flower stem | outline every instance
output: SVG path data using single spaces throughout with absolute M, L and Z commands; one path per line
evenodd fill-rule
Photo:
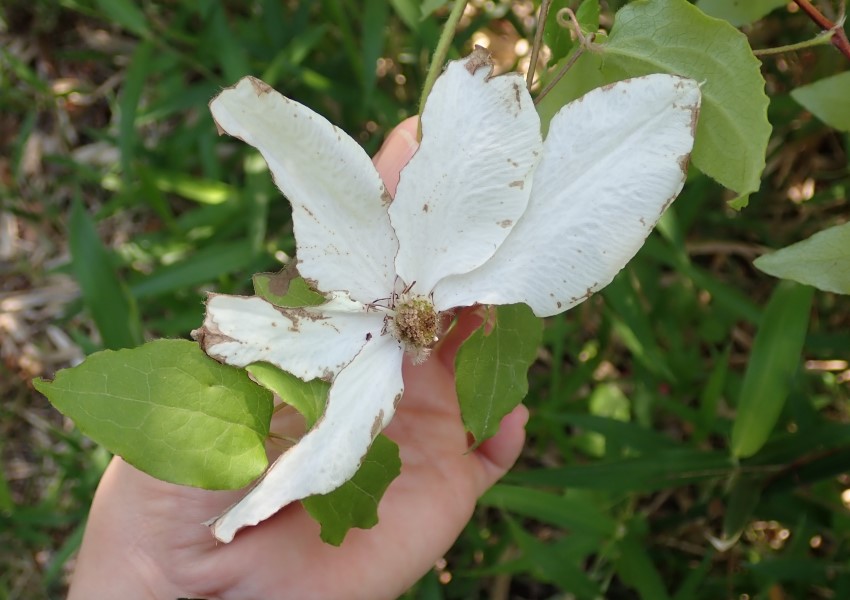
M 428 96 L 438 76 L 442 70 L 444 64 L 459 21 L 467 4 L 467 0 L 456 0 L 447 21 L 444 26 L 439 40 L 430 64 L 429 69 L 419 103 L 419 110 L 418 114 L 420 118 L 417 135 L 417 139 L 421 140 L 421 119 Z
M 580 25 L 574 12 L 568 8 L 563 8 L 556 14 L 556 18 L 559 25 L 566 28 L 572 26 L 578 42 L 578 45 L 566 63 L 549 83 L 534 100 L 535 105 L 539 104 L 543 99 L 572 67 L 585 51 L 591 49 L 592 42 L 594 38 L 594 34 L 584 35 Z M 564 13 L 568 16 L 569 20 L 563 17 Z
M 793 0 L 807 16 L 823 29 L 831 34 L 831 42 L 846 58 L 850 59 L 850 41 L 843 29 L 843 18 L 837 24 L 832 22 L 807 0 Z
M 754 49 L 752 53 L 756 56 L 763 56 L 772 55 L 801 50 L 807 48 L 821 45 L 832 44 L 831 40 L 834 35 L 832 31 L 824 31 L 811 39 L 796 43 L 777 47 L 760 49 Z
M 542 42 L 546 20 L 552 0 L 543 0 L 539 11 L 535 35 L 527 76 L 527 88 L 530 93 L 534 75 L 536 69 L 540 49 Z

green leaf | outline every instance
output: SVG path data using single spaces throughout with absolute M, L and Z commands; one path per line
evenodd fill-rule
M 814 288 L 786 282 L 779 285 L 769 300 L 753 344 L 743 381 L 731 438 L 731 452 L 739 458 L 752 456 L 764 445 L 778 420 L 798 367 L 807 329 Z
M 303 506 L 313 518 L 321 524 L 321 539 L 327 543 L 339 546 L 352 527 L 367 529 L 373 527 L 378 521 L 377 507 L 389 484 L 400 474 L 401 466 L 398 446 L 384 435 L 378 435 L 363 460 L 362 464 L 353 478 L 329 494 L 308 497 L 302 501 Z
M 321 525 L 321 539 L 329 544 L 340 545 L 351 528 L 369 529 L 379 522 L 377 510 L 381 498 L 389 485 L 400 473 L 401 463 L 397 445 L 384 435 L 379 435 L 370 447 L 354 477 L 338 488 L 328 494 L 312 496 L 302 500 L 302 504 L 311 516 Z M 323 413 L 330 387 L 329 383 L 318 379 L 306 382 L 268 363 L 255 363 L 245 368 L 260 384 L 274 391 L 285 403 L 294 407 L 305 419 L 308 430 L 315 424 Z
M 107 17 L 127 30 L 141 37 L 145 37 L 149 32 L 146 18 L 144 14 L 133 0 L 96 0 L 98 7 L 105 13 Z
M 223 242 L 206 247 L 179 261 L 159 268 L 149 275 L 131 285 L 131 290 L 134 296 L 139 299 L 156 296 L 175 290 L 182 290 L 195 285 L 206 283 L 225 273 L 241 271 L 255 260 L 256 256 L 250 240 L 243 239 L 233 242 Z
M 153 42 L 143 41 L 136 46 L 125 76 L 125 82 L 119 100 L 119 132 L 118 139 L 121 156 L 122 177 L 125 186 L 131 186 L 136 179 L 134 171 L 133 158 L 137 145 L 136 124 L 138 107 L 145 87 L 145 82 L 149 73 L 153 68 L 152 59 L 154 51 Z M 120 2 L 115 6 L 121 6 Z
M 58 372 L 53 382 L 36 379 L 34 384 L 62 413 L 71 418 L 82 432 L 139 469 L 161 480 L 208 489 L 239 489 L 259 476 L 267 465 L 265 445 L 272 409 L 272 394 L 252 382 L 243 370 L 220 364 L 206 356 L 195 343 L 183 340 L 158 340 L 131 350 L 104 351 L 93 354 L 78 366 Z
M 645 528 L 645 524 L 640 523 L 638 529 L 632 526 L 626 536 L 618 542 L 619 554 L 615 562 L 616 569 L 618 574 L 625 584 L 636 589 L 643 600 L 662 600 L 670 598 L 661 575 L 651 560 L 646 550 L 647 542 L 644 535 L 634 530 Z
M 605 66 L 618 67 L 625 73 L 632 76 L 658 72 L 666 72 L 690 77 L 702 83 L 703 99 L 692 160 L 700 170 L 743 197 L 759 189 L 771 127 L 767 119 L 768 99 L 764 91 L 765 83 L 760 71 L 760 63 L 753 55 L 746 37 L 726 22 L 708 17 L 684 0 L 636 0 L 619 11 L 604 50 Z
M 728 476 L 734 470 L 734 460 L 725 453 L 704 451 L 687 448 L 675 448 L 638 457 L 574 465 L 558 468 L 533 470 L 509 475 L 510 480 L 536 485 L 605 490 L 621 493 L 632 491 L 651 491 L 682 486 L 697 482 Z
M 731 490 L 723 522 L 722 537 L 719 541 L 720 549 L 724 551 L 736 543 L 745 528 L 752 520 L 752 515 L 761 496 L 762 486 L 760 481 L 738 476 Z
M 806 285 L 810 285 L 824 291 L 843 294 L 850 294 L 850 223 L 845 223 L 819 232 L 805 240 L 756 259 L 753 264 L 762 271 L 775 277 L 792 280 Z
M 72 206 L 69 223 L 69 241 L 72 261 L 71 265 L 75 278 L 80 286 L 84 302 L 96 324 L 106 348 L 114 349 L 137 346 L 143 339 L 141 325 L 136 304 L 111 264 L 111 257 L 100 241 L 94 223 L 86 213 L 82 203 L 76 199 Z
M 574 47 L 576 42 L 572 37 L 572 27 L 563 27 L 558 23 L 557 14 L 560 10 L 570 7 L 573 3 L 567 0 L 555 0 L 550 7 L 547 20 L 544 26 L 544 40 L 551 52 L 550 63 L 554 63 L 567 56 Z M 600 11 L 599 0 L 584 0 L 576 12 L 576 18 L 580 25 L 583 33 L 595 33 L 599 27 L 599 19 Z
M 277 306 L 292 307 L 315 306 L 325 302 L 324 296 L 310 288 L 306 281 L 298 275 L 294 267 L 288 267 L 276 273 L 258 273 L 253 276 L 253 284 L 256 295 Z
M 448 4 L 448 0 L 423 0 L 421 6 L 421 18 L 423 19 L 427 18 L 430 14 Z
M 483 495 L 478 504 L 484 506 L 491 506 L 575 532 L 587 533 L 609 538 L 614 535 L 617 527 L 617 522 L 604 512 L 598 504 L 587 498 L 558 495 L 525 487 L 497 484 Z
M 525 304 L 496 307 L 496 318 L 491 331 L 487 332 L 487 325 L 474 332 L 458 351 L 456 362 L 456 388 L 464 423 L 468 431 L 472 433 L 478 444 L 496 433 L 502 418 L 520 403 L 528 392 L 527 370 L 534 361 L 542 336 L 542 323 Z
M 725 20 L 736 27 L 749 24 L 761 18 L 774 10 L 787 4 L 789 0 L 699 0 L 696 5 L 709 16 Z
M 313 426 L 322 415 L 331 383 L 318 379 L 307 382 L 268 363 L 255 363 L 245 367 L 249 374 L 260 384 L 276 393 L 284 403 L 293 407 L 304 417 L 308 428 Z
M 791 90 L 792 98 L 828 125 L 841 131 L 850 132 L 850 110 L 848 110 L 848 98 L 850 98 L 850 71 L 846 71 L 836 75 L 822 79 L 814 83 Z
M 362 73 L 361 77 L 362 85 L 361 99 L 364 107 L 368 106 L 371 101 L 376 85 L 376 64 L 382 54 L 386 37 L 384 33 L 386 29 L 389 15 L 389 6 L 386 0 L 366 0 L 362 15 L 362 40 L 361 44 L 362 60 Z

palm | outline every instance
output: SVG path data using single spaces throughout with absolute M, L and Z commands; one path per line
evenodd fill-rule
M 394 598 L 406 589 L 450 546 L 468 520 L 477 497 L 509 467 L 522 443 L 522 419 L 520 410 L 503 432 L 478 452 L 466 454 L 467 440 L 459 415 L 447 353 L 441 351 L 421 366 L 408 366 L 405 373 L 406 391 L 398 412 L 387 433 L 399 444 L 403 467 L 401 476 L 390 486 L 380 506 L 380 524 L 370 531 L 353 530 L 340 548 L 326 545 L 319 538 L 318 526 L 300 506 L 290 506 L 257 527 L 245 529 L 230 544 L 220 545 L 201 522 L 217 514 L 238 498 L 239 493 L 206 491 L 167 484 L 140 473 L 119 459 L 111 463 L 93 513 L 103 521 L 90 523 L 92 535 L 104 526 L 123 539 L 114 542 L 137 549 L 146 559 L 137 563 L 150 570 L 151 579 L 170 584 L 175 594 L 227 598 L 273 598 L 285 593 L 297 598 L 332 597 Z

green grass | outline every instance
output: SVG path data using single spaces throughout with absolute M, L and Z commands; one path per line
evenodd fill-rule
M 775 131 L 761 190 L 741 214 L 728 209 L 723 190 L 696 171 L 664 222 L 630 266 L 601 294 L 546 323 L 543 346 L 530 375 L 528 442 L 516 469 L 485 497 L 471 523 L 442 563 L 408 594 L 409 598 L 594 598 L 700 598 L 741 597 L 850 598 L 850 518 L 841 493 L 850 487 L 850 393 L 847 361 L 850 341 L 850 300 L 816 291 L 803 350 L 806 363 L 774 376 L 784 380 L 788 398 L 765 446 L 740 462 L 730 456 L 730 441 L 748 366 L 764 360 L 754 343 L 760 326 L 781 337 L 781 324 L 763 317 L 778 282 L 753 269 L 751 260 L 766 247 L 782 247 L 847 218 L 848 140 L 811 117 L 788 97 L 789 89 L 847 68 L 829 47 L 764 61 Z M 278 268 L 278 255 L 295 250 L 287 206 L 253 152 L 232 140 L 217 137 L 205 104 L 219 89 L 250 73 L 328 117 L 374 153 L 390 127 L 414 113 L 443 12 L 420 21 L 415 2 L 363 0 L 138 3 L 88 0 L 11 1 L 0 12 L 0 211 L 14 218 L 16 251 L 2 258 L 0 299 L 44 290 L 53 277 L 72 275 L 82 288 L 81 298 L 42 316 L 12 312 L 28 329 L 28 340 L 11 343 L 0 367 L 2 467 L 0 474 L 0 598 L 60 598 L 97 480 L 108 459 L 27 386 L 29 379 L 67 365 L 47 332 L 54 325 L 85 351 L 131 345 L 147 337 L 184 337 L 202 321 L 204 292 L 247 290 L 253 273 Z M 479 8 L 456 39 L 456 54 L 468 50 L 473 31 L 484 31 L 508 44 L 529 35 L 520 16 Z M 754 47 L 776 46 L 808 37 L 812 27 L 804 17 L 778 11 L 750 33 Z M 802 203 L 787 199 L 809 182 L 814 193 Z

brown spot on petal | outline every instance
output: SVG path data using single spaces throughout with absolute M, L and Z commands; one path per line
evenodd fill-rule
M 393 403 L 394 408 L 397 408 L 402 398 L 403 395 L 404 394 L 400 393 L 395 396 Z
M 512 226 L 513 225 L 513 221 L 509 219 L 506 219 L 499 222 L 498 225 L 503 228 L 508 228 Z
M 372 426 L 371 430 L 371 434 L 372 440 L 381 432 L 384 412 L 383 410 L 380 410 Z
M 525 188 L 524 187 L 524 181 L 522 180 L 517 180 L 510 183 L 509 182 L 509 187 L 515 187 L 521 189 Z
M 464 66 L 471 75 L 475 75 L 478 69 L 485 67 L 489 69 L 489 71 L 485 78 L 485 81 L 489 79 L 493 76 L 493 62 L 490 54 L 488 50 L 482 46 L 476 44 L 474 50 L 467 58 Z
M 256 78 L 252 77 L 248 77 L 248 79 L 258 96 L 263 96 L 261 95 L 267 94 L 273 91 L 273 88 L 264 82 Z
M 425 213 L 429 212 L 429 206 L 426 202 L 422 207 L 422 212 L 426 212 Z
M 383 206 L 388 207 L 392 203 L 393 199 L 386 187 L 382 186 L 381 197 L 381 202 Z

